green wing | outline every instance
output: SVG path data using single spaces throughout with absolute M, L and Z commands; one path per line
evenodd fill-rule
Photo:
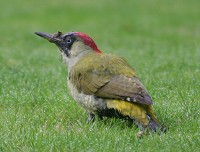
M 86 57 L 82 60 L 78 62 L 70 72 L 69 74 L 69 78 L 80 92 L 102 98 L 115 99 L 123 100 L 131 102 L 135 102 L 143 104 L 151 105 L 152 101 L 145 88 L 138 78 L 135 75 L 134 71 L 128 64 L 125 60 L 116 56 L 103 54 L 93 54 Z

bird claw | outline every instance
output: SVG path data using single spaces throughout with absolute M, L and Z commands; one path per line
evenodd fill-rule
M 95 114 L 91 113 L 88 113 L 87 123 L 93 122 L 95 118 Z
M 140 130 L 136 135 L 137 138 L 141 139 L 144 133 L 145 132 Z

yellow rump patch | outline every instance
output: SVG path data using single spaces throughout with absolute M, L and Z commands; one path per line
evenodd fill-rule
M 107 100 L 107 107 L 111 109 L 112 108 L 118 110 L 122 115 L 131 117 L 132 118 L 133 118 L 140 123 L 145 126 L 148 125 L 149 121 L 147 117 L 147 113 L 145 109 L 141 106 L 137 104 L 128 102 L 127 101 L 119 100 Z

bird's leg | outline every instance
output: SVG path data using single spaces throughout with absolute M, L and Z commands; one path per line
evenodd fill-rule
M 144 126 L 140 125 L 137 127 L 139 128 L 139 132 L 137 134 L 136 132 L 136 137 L 140 139 L 141 138 L 145 135 L 149 134 L 148 133 L 148 129 Z
M 88 114 L 87 123 L 93 122 L 95 118 L 95 114 L 94 114 L 90 112 Z
M 102 114 L 98 114 L 98 118 L 101 120 L 103 120 L 103 115 Z

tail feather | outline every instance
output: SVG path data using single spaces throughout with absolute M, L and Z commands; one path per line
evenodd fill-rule
M 153 132 L 155 132 L 159 129 L 160 125 L 157 121 L 156 123 L 153 119 L 150 119 L 152 118 L 147 115 L 148 120 L 149 118 L 149 124 L 148 122 L 147 128 Z
M 150 132 L 155 133 L 156 132 L 161 133 L 161 132 L 165 133 L 167 130 L 168 129 L 163 126 L 159 124 L 161 123 L 157 122 L 155 122 L 151 117 L 147 115 L 147 117 L 149 121 L 148 125 L 144 126 L 140 125 L 142 124 L 136 123 L 140 130 L 142 131 L 147 130 L 147 132 Z
M 164 130 L 162 126 L 160 124 L 158 120 L 152 107 L 153 106 L 148 105 L 144 105 L 132 103 L 120 100 L 108 100 L 107 103 L 108 108 L 111 109 L 115 109 L 119 111 L 122 115 L 130 117 L 133 121 L 138 127 L 141 131 L 145 131 L 145 130 L 153 132 L 156 132 L 160 130 Z

